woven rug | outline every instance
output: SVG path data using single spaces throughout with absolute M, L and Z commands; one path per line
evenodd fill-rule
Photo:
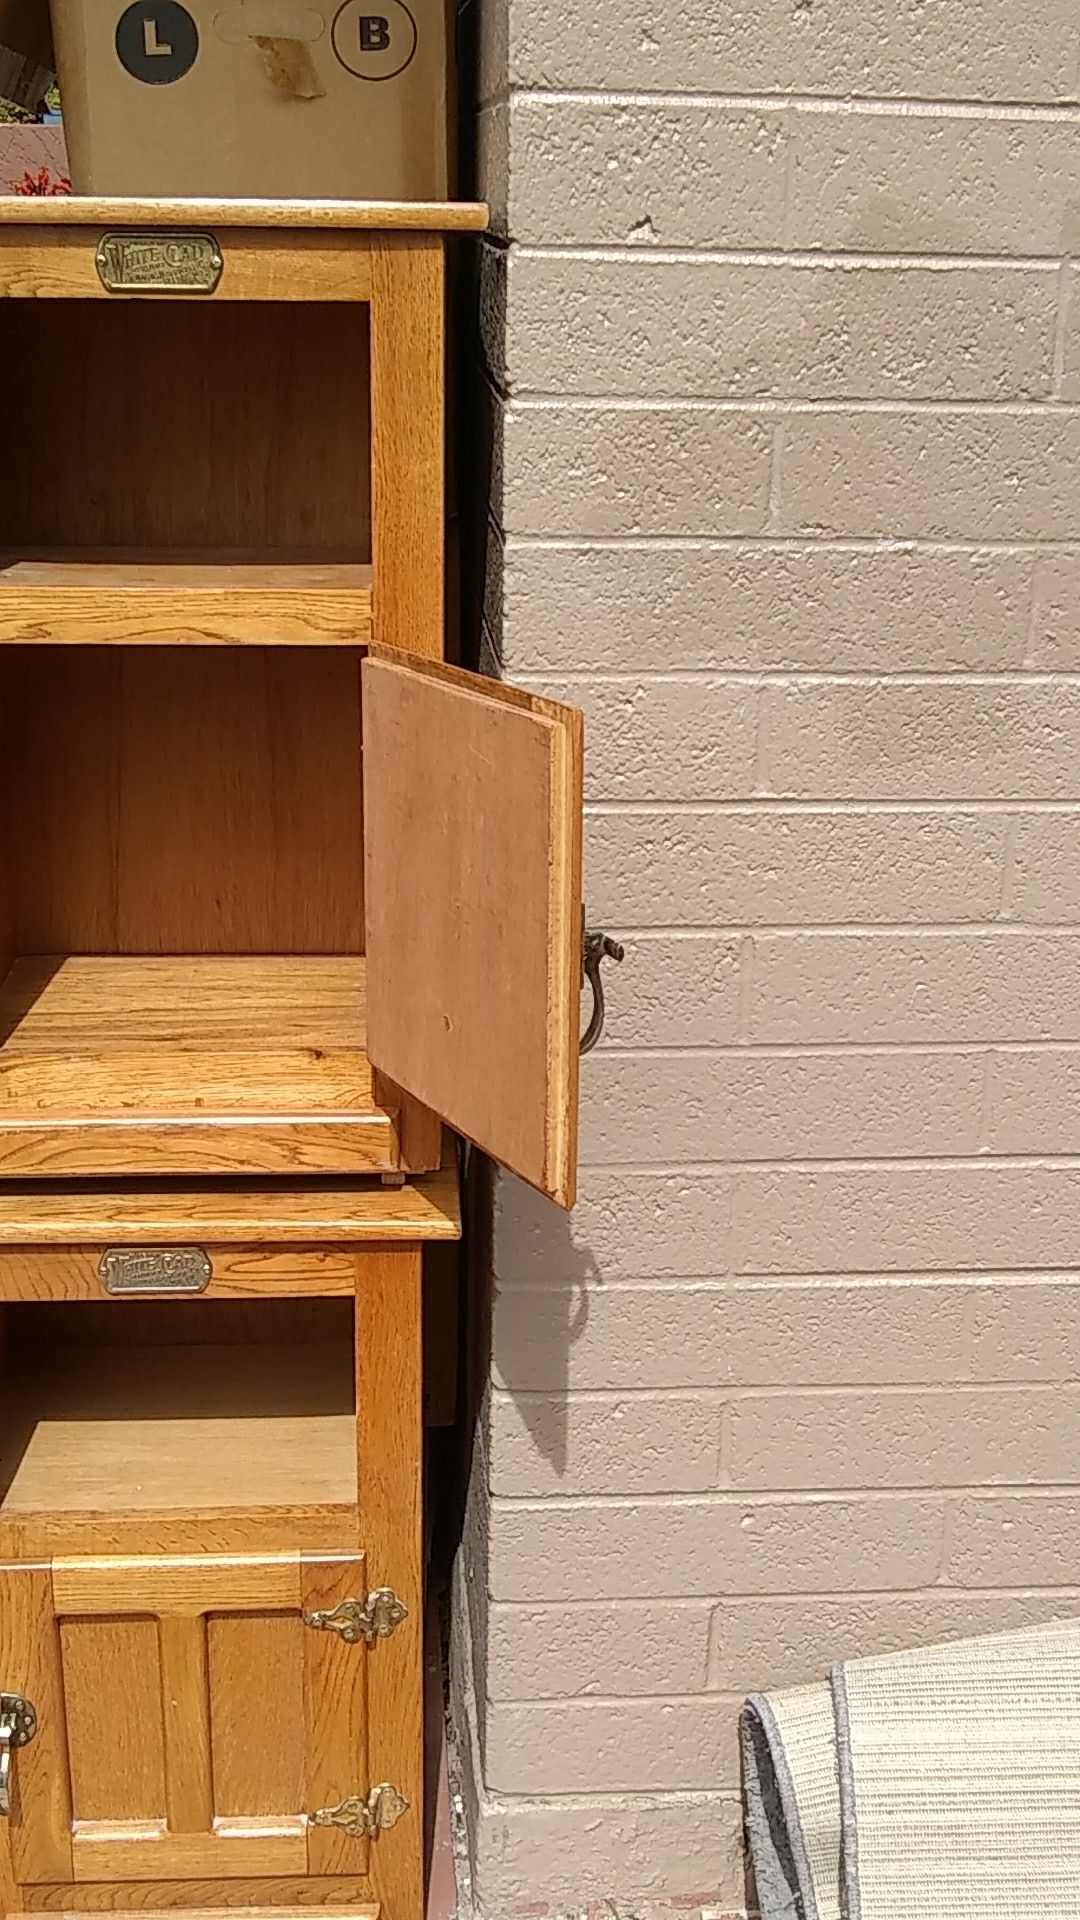
M 1080 1620 L 839 1664 L 825 1684 L 748 1698 L 741 1723 L 747 1830 L 763 1920 L 1080 1920 Z

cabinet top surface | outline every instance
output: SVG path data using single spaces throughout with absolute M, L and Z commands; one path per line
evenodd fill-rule
M 488 208 L 480 202 L 365 202 L 253 199 L 244 200 L 132 198 L 67 195 L 54 197 L 0 197 L 0 224 L 51 226 L 118 224 L 126 226 L 217 226 L 384 231 L 482 231 L 488 224 Z

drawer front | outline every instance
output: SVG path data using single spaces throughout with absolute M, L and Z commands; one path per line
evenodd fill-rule
M 13 1881 L 20 1886 L 368 1874 L 371 1840 L 339 1815 L 343 1801 L 359 1805 L 369 1793 L 367 1699 L 369 1648 L 317 1623 L 330 1611 L 366 1592 L 364 1557 L 295 1555 L 53 1559 L 51 1565 L 0 1567 L 0 1616 L 4 1623 L 2 1688 L 32 1702 L 37 1732 L 12 1755 L 10 1812 L 6 1825 Z
M 370 250 L 363 238 L 350 233 L 284 233 L 234 228 L 210 235 L 222 264 L 216 284 L 193 288 L 187 298 L 234 302 L 238 300 L 369 302 L 371 295 Z M 56 230 L 7 228 L 0 235 L 0 298 L 88 298 L 107 301 L 161 297 L 151 281 L 140 288 L 114 289 L 105 282 L 117 278 L 110 241 L 123 238 L 170 244 L 176 236 L 138 234 L 120 225 L 113 229 Z M 202 240 L 207 229 L 196 228 Z
M 193 1241 L 184 1246 L 145 1245 L 19 1248 L 0 1248 L 0 1301 L 90 1300 L 293 1297 L 355 1293 L 358 1255 L 343 1246 L 214 1246 Z

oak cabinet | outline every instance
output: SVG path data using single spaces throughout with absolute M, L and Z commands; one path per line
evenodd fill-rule
M 0 1176 L 408 1175 L 438 1168 L 444 1121 L 567 1205 L 575 1183 L 580 926 L 581 721 L 574 709 L 444 666 L 444 251 L 453 229 L 477 225 L 483 210 L 178 206 L 62 200 L 9 206 L 0 217 L 0 292 L 15 365 L 8 429 L 21 454 L 0 476 L 0 718 L 4 795 L 0 849 Z
M 4 1351 L 0 1419 L 0 1776 L 7 1779 L 7 1813 L 0 1816 L 0 1902 L 4 1912 L 319 1907 L 415 1914 L 423 1907 L 421 1248 L 459 1234 L 456 1167 L 395 1189 L 371 1181 L 0 1186 L 0 1312 Z M 20 1745 L 18 1715 L 11 1702 L 28 1703 L 34 1734 Z
M 0 1913 L 316 1908 L 418 1920 L 423 1896 L 420 1258 L 425 1243 L 459 1233 L 455 1130 L 565 1206 L 575 1197 L 580 985 L 582 724 L 575 709 L 447 665 L 444 658 L 444 254 L 455 233 L 483 225 L 481 208 L 69 201 L 9 202 L 0 212 L 0 292 L 14 382 L 4 402 L 13 459 L 0 482 L 0 1804 Z

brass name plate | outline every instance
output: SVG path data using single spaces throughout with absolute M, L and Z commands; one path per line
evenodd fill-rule
M 222 277 L 223 258 L 215 237 L 207 232 L 152 232 L 104 233 L 96 250 L 96 267 L 103 285 L 108 291 L 118 293 L 171 293 L 188 295 L 213 293 Z
M 99 1264 L 99 1276 L 106 1290 L 112 1294 L 201 1293 L 209 1286 L 213 1271 L 211 1260 L 201 1248 L 142 1247 L 106 1250 Z

